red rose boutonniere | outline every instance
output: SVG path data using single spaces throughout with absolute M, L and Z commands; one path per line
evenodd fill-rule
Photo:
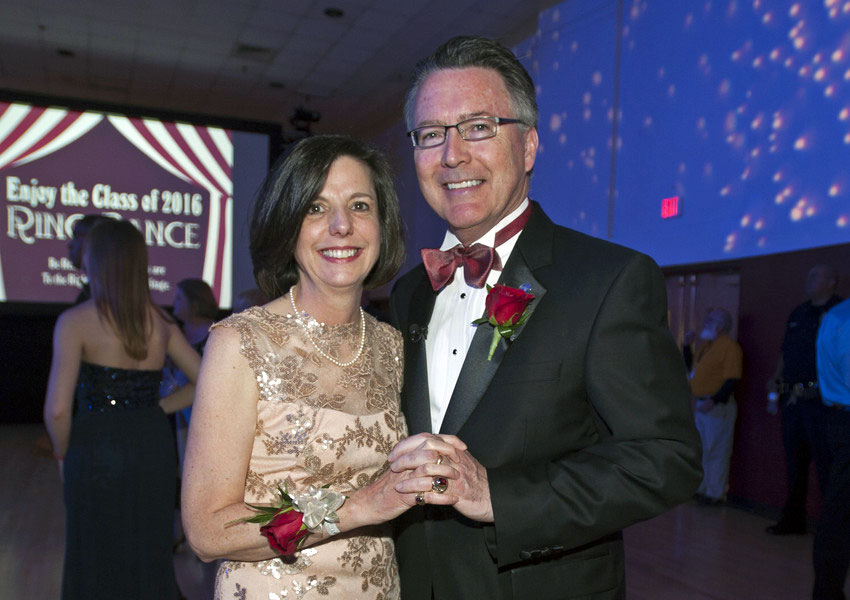
M 477 325 L 488 323 L 493 326 L 493 338 L 489 349 L 488 360 L 492 360 L 495 350 L 501 337 L 509 338 L 519 326 L 525 322 L 528 316 L 528 307 L 535 296 L 528 292 L 528 286 L 524 285 L 519 289 L 497 284 L 495 287 L 487 286 L 488 292 L 485 303 L 485 316 L 472 322 Z

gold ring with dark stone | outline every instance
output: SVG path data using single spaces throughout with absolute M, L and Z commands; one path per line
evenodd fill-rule
M 422 492 L 418 492 L 415 496 L 415 501 L 416 505 L 423 505 L 427 502 L 425 502 L 424 493 Z
M 435 493 L 442 494 L 447 490 L 448 486 L 448 480 L 444 477 L 438 476 L 433 478 L 432 483 L 432 489 Z

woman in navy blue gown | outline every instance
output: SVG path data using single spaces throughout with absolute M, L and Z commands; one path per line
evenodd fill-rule
M 176 458 L 174 442 L 166 414 L 191 404 L 193 392 L 191 384 L 160 400 L 159 384 L 166 355 L 194 382 L 201 359 L 181 333 L 176 323 L 151 301 L 148 285 L 146 244 L 140 232 L 129 222 L 110 219 L 97 224 L 88 235 L 82 263 L 90 281 L 92 298 L 61 313 L 55 328 L 52 361 L 44 414 L 62 476 L 66 514 L 66 544 L 62 599 L 178 599 L 171 549 L 176 480 Z

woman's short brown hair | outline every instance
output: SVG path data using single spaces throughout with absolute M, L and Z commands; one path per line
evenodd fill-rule
M 365 288 L 375 288 L 389 282 L 401 267 L 404 257 L 403 227 L 391 169 L 382 153 L 365 143 L 349 136 L 333 135 L 321 135 L 307 138 L 297 143 L 292 150 L 278 161 L 266 179 L 254 207 L 250 230 L 250 248 L 255 278 L 260 289 L 270 300 L 283 295 L 299 280 L 295 257 L 295 248 L 302 224 L 310 205 L 323 188 L 332 164 L 338 157 L 347 156 L 362 162 L 369 170 L 376 192 L 381 237 L 378 260 L 364 282 Z

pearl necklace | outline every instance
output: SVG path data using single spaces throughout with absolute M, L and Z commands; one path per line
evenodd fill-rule
M 309 333 L 310 325 L 303 320 L 302 315 L 306 317 L 309 316 L 306 312 L 303 313 L 299 312 L 294 299 L 294 287 L 290 289 L 290 302 L 296 318 L 301 325 L 305 336 L 319 354 L 324 358 L 336 365 L 343 368 L 351 366 L 360 358 L 365 346 L 365 336 L 366 322 L 363 308 L 359 306 L 360 320 L 360 329 L 361 337 L 358 350 L 354 357 L 348 362 L 341 362 L 330 356 L 321 349 Z

